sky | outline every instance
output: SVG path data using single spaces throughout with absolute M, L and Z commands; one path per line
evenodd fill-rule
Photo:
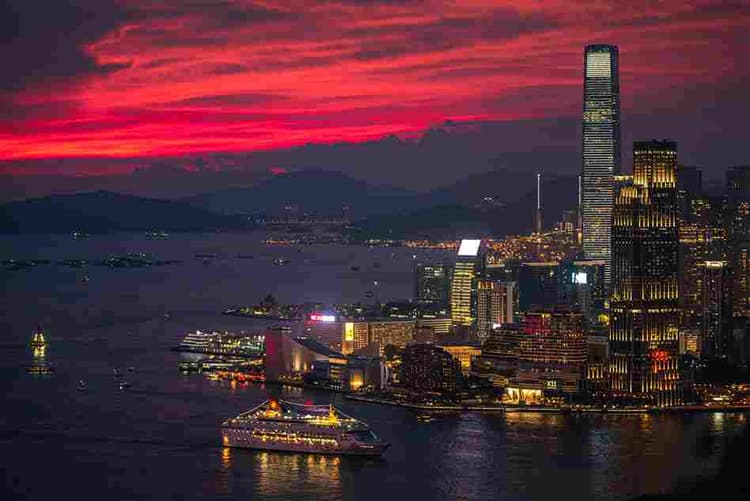
M 681 163 L 696 164 L 717 175 L 728 165 L 750 163 L 745 133 L 750 109 L 750 5 L 745 1 L 621 1 L 517 0 L 441 2 L 354 0 L 331 2 L 248 0 L 1 0 L 0 5 L 0 60 L 7 62 L 0 73 L 0 174 L 115 174 L 162 163 L 187 164 L 235 155 L 234 166 L 258 152 L 294 152 L 273 157 L 279 172 L 305 160 L 309 145 L 377 143 L 392 135 L 411 140 L 446 121 L 472 125 L 460 134 L 475 134 L 484 156 L 502 158 L 509 167 L 554 169 L 558 157 L 563 170 L 579 169 L 583 50 L 587 43 L 613 43 L 619 45 L 624 153 L 633 139 L 666 138 L 678 140 Z M 392 183 L 412 182 L 429 171 L 429 164 L 388 170 Z M 458 166 L 436 176 L 447 181 L 463 172 Z M 377 168 L 360 170 L 359 176 L 378 178 Z

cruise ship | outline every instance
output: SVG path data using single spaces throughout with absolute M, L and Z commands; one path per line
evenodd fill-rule
M 223 445 L 227 447 L 249 448 L 263 450 L 328 454 L 379 456 L 388 448 L 389 444 L 378 438 L 367 424 L 349 416 L 331 406 L 309 405 L 271 399 L 225 422 L 221 426 Z

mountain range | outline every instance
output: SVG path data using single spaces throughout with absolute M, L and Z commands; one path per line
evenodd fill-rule
M 536 176 L 528 172 L 497 170 L 468 176 L 457 183 L 427 192 L 422 192 L 387 186 L 375 186 L 338 172 L 319 169 L 306 169 L 302 171 L 272 176 L 251 187 L 225 189 L 172 200 L 153 199 L 102 191 L 50 196 L 10 203 L 0 207 L 0 232 L 63 232 L 79 230 L 91 232 L 152 229 L 183 231 L 211 229 L 239 229 L 251 227 L 247 216 L 253 214 L 283 214 L 285 206 L 296 206 L 300 212 L 322 215 L 338 215 L 346 205 L 361 233 L 398 238 L 420 234 L 427 236 L 446 236 L 463 233 L 494 234 L 526 233 L 531 228 L 536 199 Z M 575 176 L 546 176 L 542 182 L 543 217 L 548 227 L 558 220 L 563 210 L 574 208 L 577 196 L 577 180 Z

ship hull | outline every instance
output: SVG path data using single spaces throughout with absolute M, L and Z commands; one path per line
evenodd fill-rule
M 313 445 L 306 443 L 275 442 L 268 440 L 260 440 L 245 436 L 241 433 L 233 433 L 233 429 L 223 429 L 223 436 L 222 445 L 226 447 L 239 448 L 263 451 L 337 455 L 364 456 L 381 456 L 390 445 L 386 443 L 364 444 L 351 442 L 326 445 Z

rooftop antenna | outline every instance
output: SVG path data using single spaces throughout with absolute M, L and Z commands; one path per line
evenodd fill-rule
M 540 180 L 541 174 L 537 172 L 537 201 L 535 219 L 535 233 L 539 236 L 542 232 L 542 226 L 541 203 L 541 191 Z

